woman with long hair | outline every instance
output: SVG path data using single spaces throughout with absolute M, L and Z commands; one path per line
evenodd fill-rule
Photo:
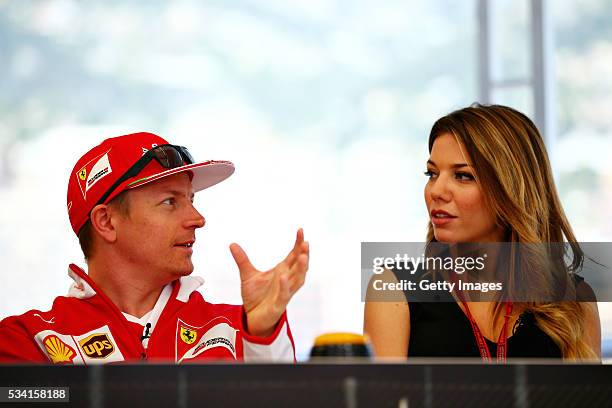
M 554 357 L 572 360 L 596 360 L 600 358 L 600 325 L 596 303 L 577 300 L 594 298 L 592 289 L 575 273 L 583 263 L 584 256 L 562 208 L 554 183 L 550 164 L 543 140 L 533 122 L 525 115 L 511 108 L 498 105 L 487 106 L 476 104 L 446 115 L 435 122 L 429 136 L 429 157 L 426 174 L 428 179 L 424 192 L 426 206 L 430 217 L 426 240 L 428 244 L 437 242 L 450 244 L 471 243 L 568 244 L 569 265 L 563 264 L 564 277 L 575 295 L 564 301 L 534 298 L 516 302 L 487 301 L 483 302 L 466 301 L 455 293 L 452 301 L 447 303 L 431 303 L 407 301 L 365 301 L 364 330 L 370 337 L 378 357 L 481 357 L 486 361 L 497 355 L 497 361 L 505 361 L 505 357 Z M 521 277 L 542 285 L 560 279 L 551 272 L 559 269 L 522 265 L 512 278 L 520 282 Z M 397 271 L 385 270 L 383 278 L 392 282 L 398 281 Z

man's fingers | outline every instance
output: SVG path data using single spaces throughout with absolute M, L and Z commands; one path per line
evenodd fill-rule
M 309 248 L 309 243 L 308 241 L 305 241 L 301 242 L 299 247 L 293 249 L 291 253 L 291 258 L 288 257 L 287 259 L 283 261 L 289 268 L 292 268 L 295 264 L 295 263 L 299 256 L 304 255 L 309 256 L 310 249 Z
M 293 268 L 291 268 L 290 277 L 290 290 L 292 294 L 293 294 L 303 286 L 308 268 L 309 261 L 309 257 L 305 254 L 301 254 L 298 258 Z
M 299 228 L 296 235 L 296 239 L 294 245 L 294 246 L 287 256 L 284 260 L 287 264 L 287 265 L 291 266 L 294 262 L 297 256 L 302 242 L 303 242 L 304 236 L 303 229 Z
M 249 278 L 254 268 L 244 250 L 236 243 L 232 243 L 230 246 L 230 250 L 233 257 L 238 267 L 240 272 L 241 280 L 245 280 Z
M 284 309 L 291 299 L 292 295 L 290 288 L 290 278 L 287 274 L 283 274 L 279 276 L 279 291 L 277 297 L 277 307 Z
M 296 240 L 294 246 L 287 256 L 284 260 L 283 262 L 286 262 L 288 266 L 292 266 L 300 252 L 302 244 L 304 241 L 304 233 L 302 228 L 299 228 L 296 235 Z
M 299 228 L 296 235 L 296 239 L 294 247 L 300 246 L 299 245 L 302 241 L 303 243 L 304 237 L 304 235 L 303 228 Z
M 286 265 L 280 264 L 284 266 L 280 271 L 281 276 L 287 276 L 289 283 L 289 287 L 291 295 L 292 295 L 303 286 L 305 279 L 306 273 L 308 269 L 309 255 L 301 253 L 298 257 L 291 268 L 286 267 Z

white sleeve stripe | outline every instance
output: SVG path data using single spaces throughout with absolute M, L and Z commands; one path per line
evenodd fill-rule
M 287 362 L 294 363 L 294 348 L 287 331 L 287 324 L 285 321 L 277 336 L 269 345 L 258 344 L 250 342 L 243 338 L 243 346 L 244 362 Z

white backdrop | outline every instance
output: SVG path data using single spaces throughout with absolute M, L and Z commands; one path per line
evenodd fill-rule
M 70 228 L 65 210 L 67 177 L 77 158 L 104 138 L 139 131 L 151 131 L 190 148 L 196 158 L 233 160 L 238 170 L 230 179 L 195 196 L 197 205 L 207 221 L 194 250 L 195 273 L 205 278 L 204 296 L 215 302 L 240 303 L 239 276 L 228 249 L 230 242 L 240 242 L 258 268 L 271 268 L 291 248 L 297 228 L 302 226 L 311 245 L 311 263 L 306 285 L 290 304 L 289 314 L 300 358 L 305 358 L 315 336 L 325 331 L 361 331 L 363 305 L 360 300 L 360 242 L 365 241 L 420 241 L 424 239 L 427 216 L 422 199 L 428 130 L 437 117 L 476 101 L 476 30 L 474 1 L 384 2 L 301 1 L 288 3 L 269 0 L 226 2 L 81 2 L 67 0 L 42 2 L 0 2 L 0 35 L 4 59 L 0 67 L 0 142 L 3 148 L 0 157 L 0 318 L 32 308 L 48 309 L 54 297 L 65 293 L 70 282 L 65 273 L 69 262 L 83 264 L 78 242 Z M 611 19 L 605 0 L 592 1 L 589 8 L 558 7 L 554 10 L 558 36 L 559 143 L 549 148 L 557 154 L 559 188 L 570 220 L 582 241 L 612 241 L 612 217 L 608 209 L 612 196 L 612 134 L 609 116 L 591 114 L 612 105 L 612 83 L 604 73 L 612 57 L 612 42 L 593 25 L 579 23 L 593 17 Z M 612 338 L 612 313 L 602 304 L 603 336 Z M 583 43 L 573 44 L 579 27 Z

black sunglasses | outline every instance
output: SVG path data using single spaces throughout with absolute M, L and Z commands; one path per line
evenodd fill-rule
M 163 168 L 170 169 L 180 167 L 189 164 L 195 163 L 195 161 L 189 152 L 186 147 L 167 144 L 154 147 L 148 151 L 133 165 L 106 191 L 95 205 L 103 204 L 105 201 L 119 185 L 128 179 L 137 176 L 152 160 L 156 160 Z M 137 180 L 130 184 L 131 185 L 141 180 Z

